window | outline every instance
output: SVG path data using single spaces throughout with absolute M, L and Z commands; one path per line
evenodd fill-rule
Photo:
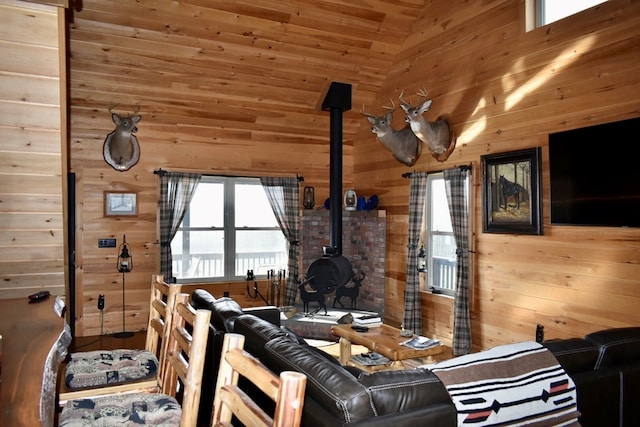
M 559 20 L 594 6 L 605 2 L 607 0 L 527 0 L 527 30 L 543 26 Z M 535 27 L 533 24 L 535 21 Z
M 444 173 L 432 173 L 427 176 L 427 187 L 425 197 L 425 211 L 423 228 L 424 244 L 426 255 L 426 262 L 427 270 L 424 276 L 423 289 L 452 296 L 455 292 L 456 270 L 456 245 L 452 227 L 445 186 Z M 468 177 L 466 185 L 468 190 Z M 468 203 L 469 197 L 465 197 Z
M 259 178 L 241 178 L 204 176 L 198 186 L 183 220 L 171 244 L 173 259 L 173 271 L 178 282 L 243 280 L 248 270 L 253 270 L 257 276 L 265 275 L 270 270 L 287 269 L 287 242 L 278 224 Z

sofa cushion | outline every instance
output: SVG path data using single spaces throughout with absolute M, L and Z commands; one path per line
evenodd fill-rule
M 306 397 L 315 400 L 326 411 L 346 423 L 360 421 L 377 415 L 373 402 L 367 388 L 356 379 L 353 375 L 338 364 L 330 363 L 323 357 L 318 354 L 309 347 L 295 343 L 287 339 L 276 338 L 268 342 L 265 346 L 265 357 L 263 361 L 270 369 L 277 373 L 287 370 L 297 371 L 307 375 Z
M 631 327 L 627 328 L 619 328 L 609 329 L 589 334 L 584 339 L 599 348 L 599 354 L 595 369 L 609 366 L 620 365 L 637 362 L 640 357 L 640 327 Z
M 245 343 L 244 347 L 246 351 L 259 358 L 263 357 L 264 349 L 264 345 L 271 340 L 275 338 L 282 338 L 291 341 L 290 336 L 281 328 L 265 320 L 250 314 L 244 314 L 237 317 L 234 324 L 234 332 L 238 333 L 245 336 Z
M 206 309 L 211 310 L 213 309 L 213 305 L 216 300 L 216 298 L 211 295 L 208 291 L 201 289 L 197 289 L 192 292 L 190 302 L 193 307 L 197 309 Z
M 543 342 L 544 347 L 551 351 L 565 371 L 570 375 L 581 372 L 593 370 L 598 356 L 598 350 L 594 345 L 583 339 L 577 338 L 547 341 Z
M 218 330 L 229 332 L 233 331 L 233 327 L 236 317 L 243 314 L 243 311 L 239 304 L 231 298 L 227 297 L 223 297 L 215 300 L 211 310 L 211 324 Z

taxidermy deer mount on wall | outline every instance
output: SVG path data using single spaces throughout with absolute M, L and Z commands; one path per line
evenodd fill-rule
M 395 109 L 395 105 L 392 100 L 393 108 L 385 107 L 384 108 L 392 110 L 382 116 L 376 116 L 366 113 L 363 106 L 361 112 L 372 125 L 371 132 L 375 134 L 382 145 L 390 151 L 395 159 L 408 166 L 414 165 L 421 154 L 422 149 L 422 145 L 408 125 L 404 128 L 400 130 L 395 130 L 392 126 L 393 113 Z
M 124 116 L 111 112 L 118 104 L 108 106 L 108 111 L 111 113 L 113 122 L 116 124 L 116 128 L 110 133 L 106 137 L 103 148 L 103 154 L 105 161 L 115 169 L 122 172 L 128 170 L 139 161 L 140 153 L 139 143 L 134 133 L 138 130 L 136 124 L 141 120 L 141 116 L 137 114 L 139 111 L 139 104 L 131 115 Z
M 455 147 L 455 137 L 448 119 L 444 116 L 440 116 L 433 122 L 427 120 L 423 117 L 423 113 L 429 110 L 432 104 L 433 100 L 429 99 L 414 107 L 402 99 L 402 92 L 399 97 L 401 107 L 406 114 L 405 120 L 410 126 L 414 134 L 423 142 L 428 146 L 434 158 L 441 162 L 445 161 L 453 151 Z M 427 98 L 427 93 L 424 89 L 418 92 L 419 96 Z

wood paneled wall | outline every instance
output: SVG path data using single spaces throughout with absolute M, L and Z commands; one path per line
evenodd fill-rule
M 342 1 L 320 2 L 313 0 L 274 2 L 210 2 L 194 0 L 147 3 L 135 1 L 84 0 L 81 10 L 74 10 L 70 19 L 71 169 L 77 175 L 77 231 L 78 248 L 76 273 L 78 294 L 77 335 L 117 332 L 122 324 L 121 279 L 115 268 L 117 249 L 97 249 L 98 238 L 115 236 L 120 244 L 124 233 L 133 250 L 134 271 L 127 275 L 126 315 L 128 328 L 145 328 L 150 276 L 159 269 L 157 222 L 158 179 L 152 172 L 158 168 L 216 174 L 259 176 L 305 176 L 304 185 L 314 186 L 318 205 L 329 196 L 329 113 L 321 110 L 323 98 L 332 80 L 353 84 L 353 105 L 372 102 L 422 5 L 422 0 L 408 0 L 398 4 L 381 0 L 373 0 L 370 5 L 349 5 Z M 139 105 L 142 120 L 137 124 L 141 161 L 126 173 L 112 170 L 101 157 L 104 138 L 114 127 L 106 107 L 117 102 L 116 112 L 127 113 Z M 139 214 L 136 218 L 106 218 L 102 215 L 104 190 L 131 191 L 138 192 Z M 353 138 L 362 122 L 354 110 L 343 115 L 343 184 L 351 186 Z M 97 308 L 98 294 L 105 294 L 104 324 Z
M 449 115 L 458 138 L 456 151 L 443 164 L 424 154 L 412 170 L 438 170 L 463 164 L 472 164 L 474 173 L 474 243 L 476 267 L 471 308 L 474 348 L 534 339 L 536 323 L 545 326 L 546 338 L 580 336 L 602 328 L 640 325 L 640 229 L 550 226 L 549 209 L 548 133 L 638 116 L 640 112 L 640 2 L 616 0 L 528 33 L 524 31 L 524 1 L 470 2 L 455 0 L 427 2 L 375 101 L 380 107 L 404 90 L 405 99 L 416 100 L 416 90 L 426 87 L 435 101 L 426 116 L 432 120 L 443 113 Z M 482 213 L 480 155 L 542 146 L 544 236 L 525 236 L 482 233 Z M 354 180 L 357 191 L 378 192 L 388 216 L 386 313 L 390 321 L 401 322 L 405 272 L 408 182 L 400 176 L 409 169 L 389 160 L 363 125 L 354 150 Z M 453 311 L 450 298 L 424 292 L 422 300 L 424 330 L 446 340 L 452 337 Z M 631 155 L 637 136 L 625 140 L 603 141 L 602 168 L 593 173 L 614 174 L 616 157 Z M 396 127 L 402 126 L 400 114 L 395 114 Z
M 78 253 L 76 273 L 79 302 L 77 335 L 117 332 L 121 326 L 121 277 L 115 269 L 117 249 L 97 249 L 97 238 L 126 236 L 133 249 L 134 271 L 127 275 L 127 328 L 140 329 L 145 326 L 150 276 L 158 270 L 157 215 L 158 182 L 152 171 L 158 168 L 238 175 L 304 175 L 304 185 L 315 186 L 317 205 L 328 197 L 329 117 L 318 108 L 330 80 L 352 83 L 354 111 L 345 112 L 344 187 L 354 187 L 359 195 L 377 194 L 387 215 L 386 298 L 385 316 L 389 322 L 400 324 L 404 288 L 409 182 L 400 175 L 413 170 L 435 170 L 471 163 L 474 170 L 474 244 L 476 264 L 472 308 L 474 346 L 480 348 L 534 337 L 535 324 L 543 324 L 548 338 L 581 335 L 600 328 L 639 324 L 640 230 L 550 226 L 548 213 L 549 189 L 547 137 L 549 132 L 639 116 L 640 1 L 613 0 L 579 15 L 528 33 L 524 32 L 524 1 L 492 0 L 482 2 L 408 0 L 397 2 L 371 0 L 357 6 L 341 1 L 296 0 L 252 3 L 187 1 L 146 3 L 133 1 L 86 0 L 70 21 L 71 169 L 77 176 Z M 543 146 L 543 237 L 481 233 L 480 155 Z M 366 120 L 356 112 L 363 103 L 368 112 L 378 113 L 403 90 L 408 101 L 417 99 L 413 93 L 424 86 L 435 100 L 429 118 L 448 113 L 458 137 L 457 148 L 446 163 L 438 163 L 426 151 L 414 167 L 400 165 L 375 139 Z M 102 159 L 102 143 L 114 126 L 106 108 L 118 102 L 117 111 L 127 113 L 140 104 L 141 162 L 128 172 L 115 172 Z M 447 342 L 451 337 L 453 309 L 450 298 L 425 293 L 422 297 L 424 329 Z M 137 191 L 140 205 L 135 218 L 104 218 L 103 191 Z M 615 168 L 615 156 L 632 153 L 631 143 L 606 144 L 602 172 Z M 218 293 L 226 287 L 234 295 L 242 295 L 246 283 L 209 285 Z M 95 303 L 100 293 L 106 296 L 104 324 Z M 399 111 L 394 119 L 397 127 L 404 125 Z
M 0 0 L 0 14 L 3 24 L 0 29 L 0 174 L 0 298 L 19 298 L 46 289 L 52 294 L 65 296 L 65 257 L 64 196 L 66 165 L 65 126 L 61 125 L 66 118 L 64 106 L 64 10 L 55 7 L 10 0 Z

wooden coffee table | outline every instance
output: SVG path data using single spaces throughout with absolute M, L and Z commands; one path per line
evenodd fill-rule
M 359 332 L 351 328 L 351 324 L 340 324 L 332 326 L 331 330 L 334 335 L 340 338 L 340 355 L 339 360 L 344 365 L 348 363 L 351 359 L 351 343 L 361 345 L 388 358 L 392 361 L 392 366 L 397 366 L 402 365 L 401 361 L 414 358 L 421 358 L 443 353 L 443 346 L 441 345 L 422 350 L 413 349 L 399 344 L 411 337 L 402 337 L 400 329 L 384 324 L 377 327 L 372 327 L 366 332 Z

